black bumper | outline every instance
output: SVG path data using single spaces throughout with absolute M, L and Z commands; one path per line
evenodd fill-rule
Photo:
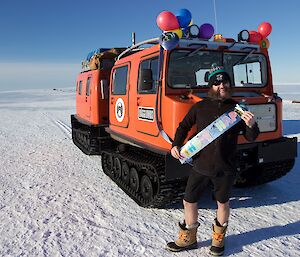
M 292 138 L 289 138 L 283 137 L 278 140 L 274 141 L 269 141 L 262 143 L 258 145 L 258 162 L 261 163 L 266 163 L 270 162 L 287 160 L 296 158 L 297 156 L 297 139 L 296 137 Z
M 295 159 L 297 156 L 297 137 L 291 138 L 283 137 L 278 139 L 268 141 L 260 142 L 249 144 L 238 145 L 238 158 L 237 167 L 241 170 L 249 167 L 258 165 Z

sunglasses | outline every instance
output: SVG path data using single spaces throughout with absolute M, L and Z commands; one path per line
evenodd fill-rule
M 218 86 L 222 83 L 225 84 L 229 83 L 229 81 L 227 80 L 217 80 L 215 81 L 214 81 L 213 85 Z

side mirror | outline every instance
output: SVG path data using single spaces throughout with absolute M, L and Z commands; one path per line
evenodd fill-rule
M 209 72 L 208 70 L 205 74 L 204 79 L 205 82 L 208 82 L 210 80 L 208 78 L 210 73 Z
M 140 72 L 139 76 L 138 89 L 142 91 L 144 91 L 151 90 L 153 87 L 153 83 L 152 70 L 150 69 L 141 69 Z

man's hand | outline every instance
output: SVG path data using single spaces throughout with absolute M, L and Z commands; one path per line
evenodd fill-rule
M 178 159 L 183 158 L 185 157 L 181 156 L 179 150 L 177 146 L 174 146 L 171 150 L 171 154 L 174 158 Z
M 249 112 L 250 111 L 245 111 L 242 115 L 241 117 L 249 128 L 253 128 L 252 127 L 255 123 L 256 122 L 254 117 L 253 113 Z

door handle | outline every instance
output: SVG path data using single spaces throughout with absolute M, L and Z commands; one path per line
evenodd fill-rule
M 140 105 L 142 101 L 142 99 L 140 97 L 137 97 L 137 106 L 141 106 Z
M 114 97 L 111 97 L 111 102 L 110 100 L 111 104 L 114 104 L 115 100 Z

